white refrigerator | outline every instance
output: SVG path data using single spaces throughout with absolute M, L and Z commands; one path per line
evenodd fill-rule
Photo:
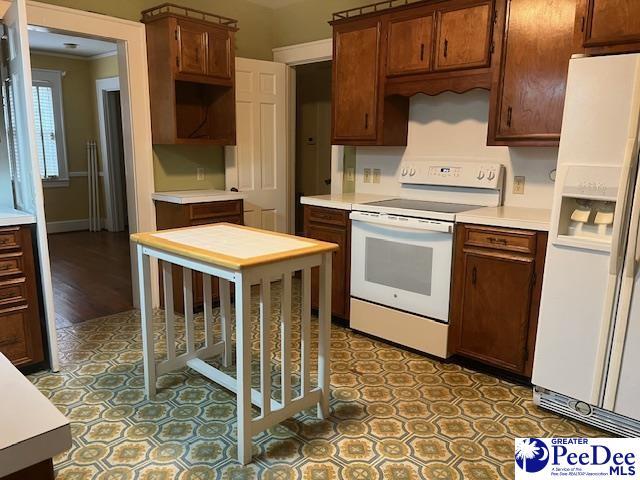
M 640 109 L 640 54 L 573 58 L 570 64 L 546 262 L 533 373 L 534 400 L 538 405 L 621 435 L 640 436 L 640 282 L 639 265 L 640 182 L 638 178 L 638 144 Z

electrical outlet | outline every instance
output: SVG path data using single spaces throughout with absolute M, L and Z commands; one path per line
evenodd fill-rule
M 351 167 L 350 167 L 346 169 L 346 181 L 350 182 L 354 182 L 355 180 L 355 168 Z
M 196 169 L 196 177 L 197 181 L 204 181 L 205 179 L 205 169 L 200 167 Z
M 517 194 L 522 195 L 525 193 L 525 176 L 516 176 L 514 177 L 513 190 L 513 194 Z
M 379 184 L 381 179 L 381 169 L 380 169 L 376 168 L 378 169 L 373 169 L 373 183 L 375 184 Z
M 371 169 L 369 168 L 365 168 L 364 171 L 364 180 L 363 178 L 364 183 L 371 183 Z

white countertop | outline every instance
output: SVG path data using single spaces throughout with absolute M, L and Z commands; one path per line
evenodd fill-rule
M 239 192 L 235 192 L 220 190 L 183 190 L 179 191 L 157 192 L 151 195 L 153 200 L 179 204 L 203 203 L 220 201 L 237 200 L 246 198 L 246 194 Z
M 12 208 L 8 208 L 0 207 L 0 227 L 5 226 L 10 226 L 27 224 L 31 224 L 36 223 L 35 216 L 25 212 Z
M 551 211 L 546 209 L 541 209 L 518 207 L 500 206 L 502 207 L 485 207 L 458 214 L 456 216 L 456 221 L 460 223 L 467 223 L 510 228 L 516 228 L 543 231 L 549 231 Z
M 47 459 L 71 448 L 71 433 L 69 421 L 41 392 L 9 362 L 7 358 L 0 354 L 0 420 L 0 478 Z
M 396 196 L 388 196 L 371 194 L 353 193 L 345 193 L 341 194 L 334 194 L 314 196 L 305 196 L 301 197 L 300 202 L 303 204 L 345 210 L 352 210 L 353 205 L 386 200 L 396 198 Z

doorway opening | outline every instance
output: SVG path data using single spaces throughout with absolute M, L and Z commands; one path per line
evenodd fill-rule
M 331 193 L 331 157 L 332 153 L 331 138 L 331 60 L 295 66 L 296 98 L 295 159 L 295 230 L 298 235 L 303 233 L 303 210 L 299 200 L 302 196 L 322 195 Z
M 53 284 L 53 294 L 57 328 L 63 328 L 88 320 L 132 309 L 133 305 L 125 173 L 125 166 L 117 50 L 117 43 L 29 28 L 29 41 L 33 83 L 32 89 L 35 118 L 36 144 L 43 188 Z

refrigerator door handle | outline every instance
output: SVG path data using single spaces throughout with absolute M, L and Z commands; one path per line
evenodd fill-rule
M 634 198 L 631 216 L 627 251 L 624 266 L 624 272 L 620 289 L 618 306 L 611 348 L 608 372 L 606 380 L 603 403 L 603 408 L 613 411 L 615 407 L 622 364 L 625 341 L 627 334 L 637 264 L 638 242 L 640 235 L 640 179 L 636 179 Z
M 616 309 L 616 295 L 622 259 L 622 239 L 627 216 L 627 200 L 631 182 L 631 172 L 637 170 L 632 168 L 632 163 L 638 159 L 637 138 L 630 138 L 627 142 L 624 163 L 622 167 L 622 174 L 623 184 L 619 190 L 616 204 L 613 234 L 610 257 L 609 278 L 607 286 L 595 360 L 594 380 L 591 395 L 591 404 L 600 406 L 604 397 L 604 380 L 605 364 L 608 355 L 610 335 Z M 637 121 L 635 125 L 637 133 Z

